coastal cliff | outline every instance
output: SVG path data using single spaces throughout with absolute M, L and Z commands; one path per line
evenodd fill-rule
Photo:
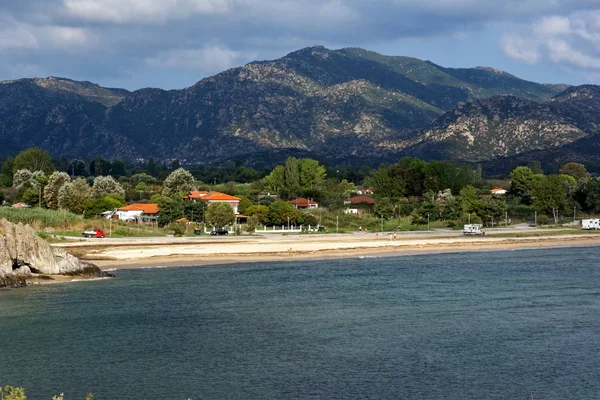
M 14 224 L 4 219 L 0 221 L 0 287 L 12 287 L 25 286 L 28 278 L 37 275 L 47 276 L 58 275 L 99 277 L 109 276 L 94 264 L 81 260 L 62 249 L 52 247 L 44 240 L 36 235 L 35 231 L 28 225 Z

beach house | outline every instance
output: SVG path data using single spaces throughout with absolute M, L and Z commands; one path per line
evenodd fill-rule
M 238 209 L 239 203 L 241 199 L 230 195 L 219 192 L 199 191 L 191 191 L 188 195 L 184 197 L 184 200 L 191 201 L 203 200 L 208 202 L 208 205 L 215 203 L 224 203 L 228 204 L 233 208 L 234 214 L 238 215 Z

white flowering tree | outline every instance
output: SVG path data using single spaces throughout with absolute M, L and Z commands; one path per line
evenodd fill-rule
M 49 177 L 48 182 L 44 189 L 44 199 L 48 208 L 53 209 L 58 209 L 59 205 L 58 198 L 60 188 L 66 183 L 71 181 L 70 176 L 65 172 L 60 172 L 56 171 Z
M 195 181 L 194 178 L 190 172 L 182 168 L 179 168 L 171 173 L 165 180 L 163 185 L 163 189 L 162 196 L 170 196 L 177 193 L 187 193 L 192 190 L 193 190 Z
M 70 182 L 66 182 L 59 190 L 58 197 L 58 204 L 60 209 L 64 209 L 80 215 L 84 210 L 86 202 L 90 199 L 91 195 L 90 187 L 88 185 L 85 179 L 79 178 Z
M 105 197 L 109 195 L 117 195 L 125 198 L 125 191 L 119 182 L 118 182 L 111 176 L 99 176 L 94 179 L 91 195 L 93 199 L 99 199 Z
M 19 190 L 25 187 L 38 187 L 39 183 L 41 179 L 45 178 L 44 172 L 40 170 L 33 172 L 27 169 L 20 169 L 14 174 L 13 179 L 13 188 Z

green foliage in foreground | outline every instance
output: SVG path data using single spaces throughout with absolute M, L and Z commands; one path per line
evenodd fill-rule
M 19 387 L 15 387 L 7 385 L 3 389 L 0 385 L 0 399 L 5 400 L 25 400 L 27 399 L 24 388 Z M 52 400 L 64 400 L 64 394 L 61 393 L 60 395 L 52 396 Z M 84 400 L 94 400 L 94 394 L 89 393 Z
M 0 219 L 4 218 L 13 223 L 19 223 L 28 224 L 41 229 L 48 227 L 57 228 L 71 225 L 83 220 L 82 216 L 65 211 L 59 211 L 36 208 L 26 209 L 20 209 L 9 207 L 0 207 Z

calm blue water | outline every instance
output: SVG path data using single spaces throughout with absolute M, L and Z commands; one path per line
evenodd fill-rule
M 82 399 L 88 391 L 96 394 L 96 400 L 133 399 L 307 399 L 527 399 L 532 392 L 537 400 L 558 399 L 600 399 L 600 247 L 527 251 L 516 251 L 238 265 L 213 267 L 118 271 L 118 279 L 0 291 L 0 383 L 26 386 L 30 399 L 47 399 L 63 391 L 69 400 Z

